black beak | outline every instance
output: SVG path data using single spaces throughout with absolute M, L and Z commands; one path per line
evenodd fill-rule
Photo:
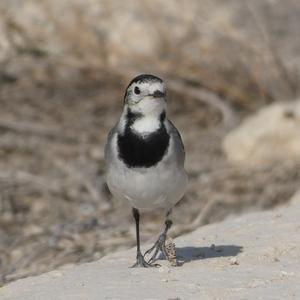
M 161 98 L 165 96 L 165 93 L 164 93 L 159 90 L 157 90 L 151 95 L 155 98 Z

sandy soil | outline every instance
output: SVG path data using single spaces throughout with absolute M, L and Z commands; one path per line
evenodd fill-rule
M 299 281 L 300 277 L 300 224 L 299 220 L 300 206 L 300 196 L 299 192 L 288 206 L 283 206 L 273 211 L 249 214 L 245 216 L 228 220 L 217 224 L 205 226 L 190 234 L 176 239 L 177 251 L 177 256 L 184 264 L 179 267 L 170 267 L 167 261 L 158 261 L 163 265 L 159 268 L 147 269 L 134 269 L 128 268 L 134 260 L 135 250 L 120 252 L 102 259 L 96 262 L 74 267 L 61 269 L 36 277 L 27 278 L 8 285 L 0 290 L 1 300 L 35 300 L 42 299 L 49 300 L 70 299 L 74 300 L 95 299 L 214 299 L 299 299 L 300 295 Z

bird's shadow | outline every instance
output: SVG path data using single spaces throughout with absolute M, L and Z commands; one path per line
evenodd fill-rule
M 197 247 L 193 246 L 185 247 L 176 247 L 176 254 L 178 261 L 182 261 L 182 264 L 190 262 L 196 260 L 207 259 L 221 257 L 232 257 L 237 255 L 243 251 L 243 247 L 242 246 L 234 245 L 212 245 L 209 247 Z

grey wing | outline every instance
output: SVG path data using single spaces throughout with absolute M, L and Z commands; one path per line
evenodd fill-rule
M 172 137 L 173 137 L 175 146 L 175 149 L 174 149 L 176 153 L 182 162 L 184 162 L 185 158 L 185 153 L 184 144 L 183 144 L 181 136 L 177 129 L 170 120 L 168 120 L 169 126 L 169 132 Z
M 117 132 L 117 124 L 116 126 L 112 128 L 108 135 L 105 147 L 105 159 L 106 163 L 112 159 L 112 141 L 114 136 Z

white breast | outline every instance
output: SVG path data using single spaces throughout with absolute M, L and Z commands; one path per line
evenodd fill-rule
M 144 117 L 135 121 L 131 128 L 137 132 L 142 134 L 145 133 L 149 133 L 154 132 L 159 129 L 160 125 L 160 121 L 156 118 Z

